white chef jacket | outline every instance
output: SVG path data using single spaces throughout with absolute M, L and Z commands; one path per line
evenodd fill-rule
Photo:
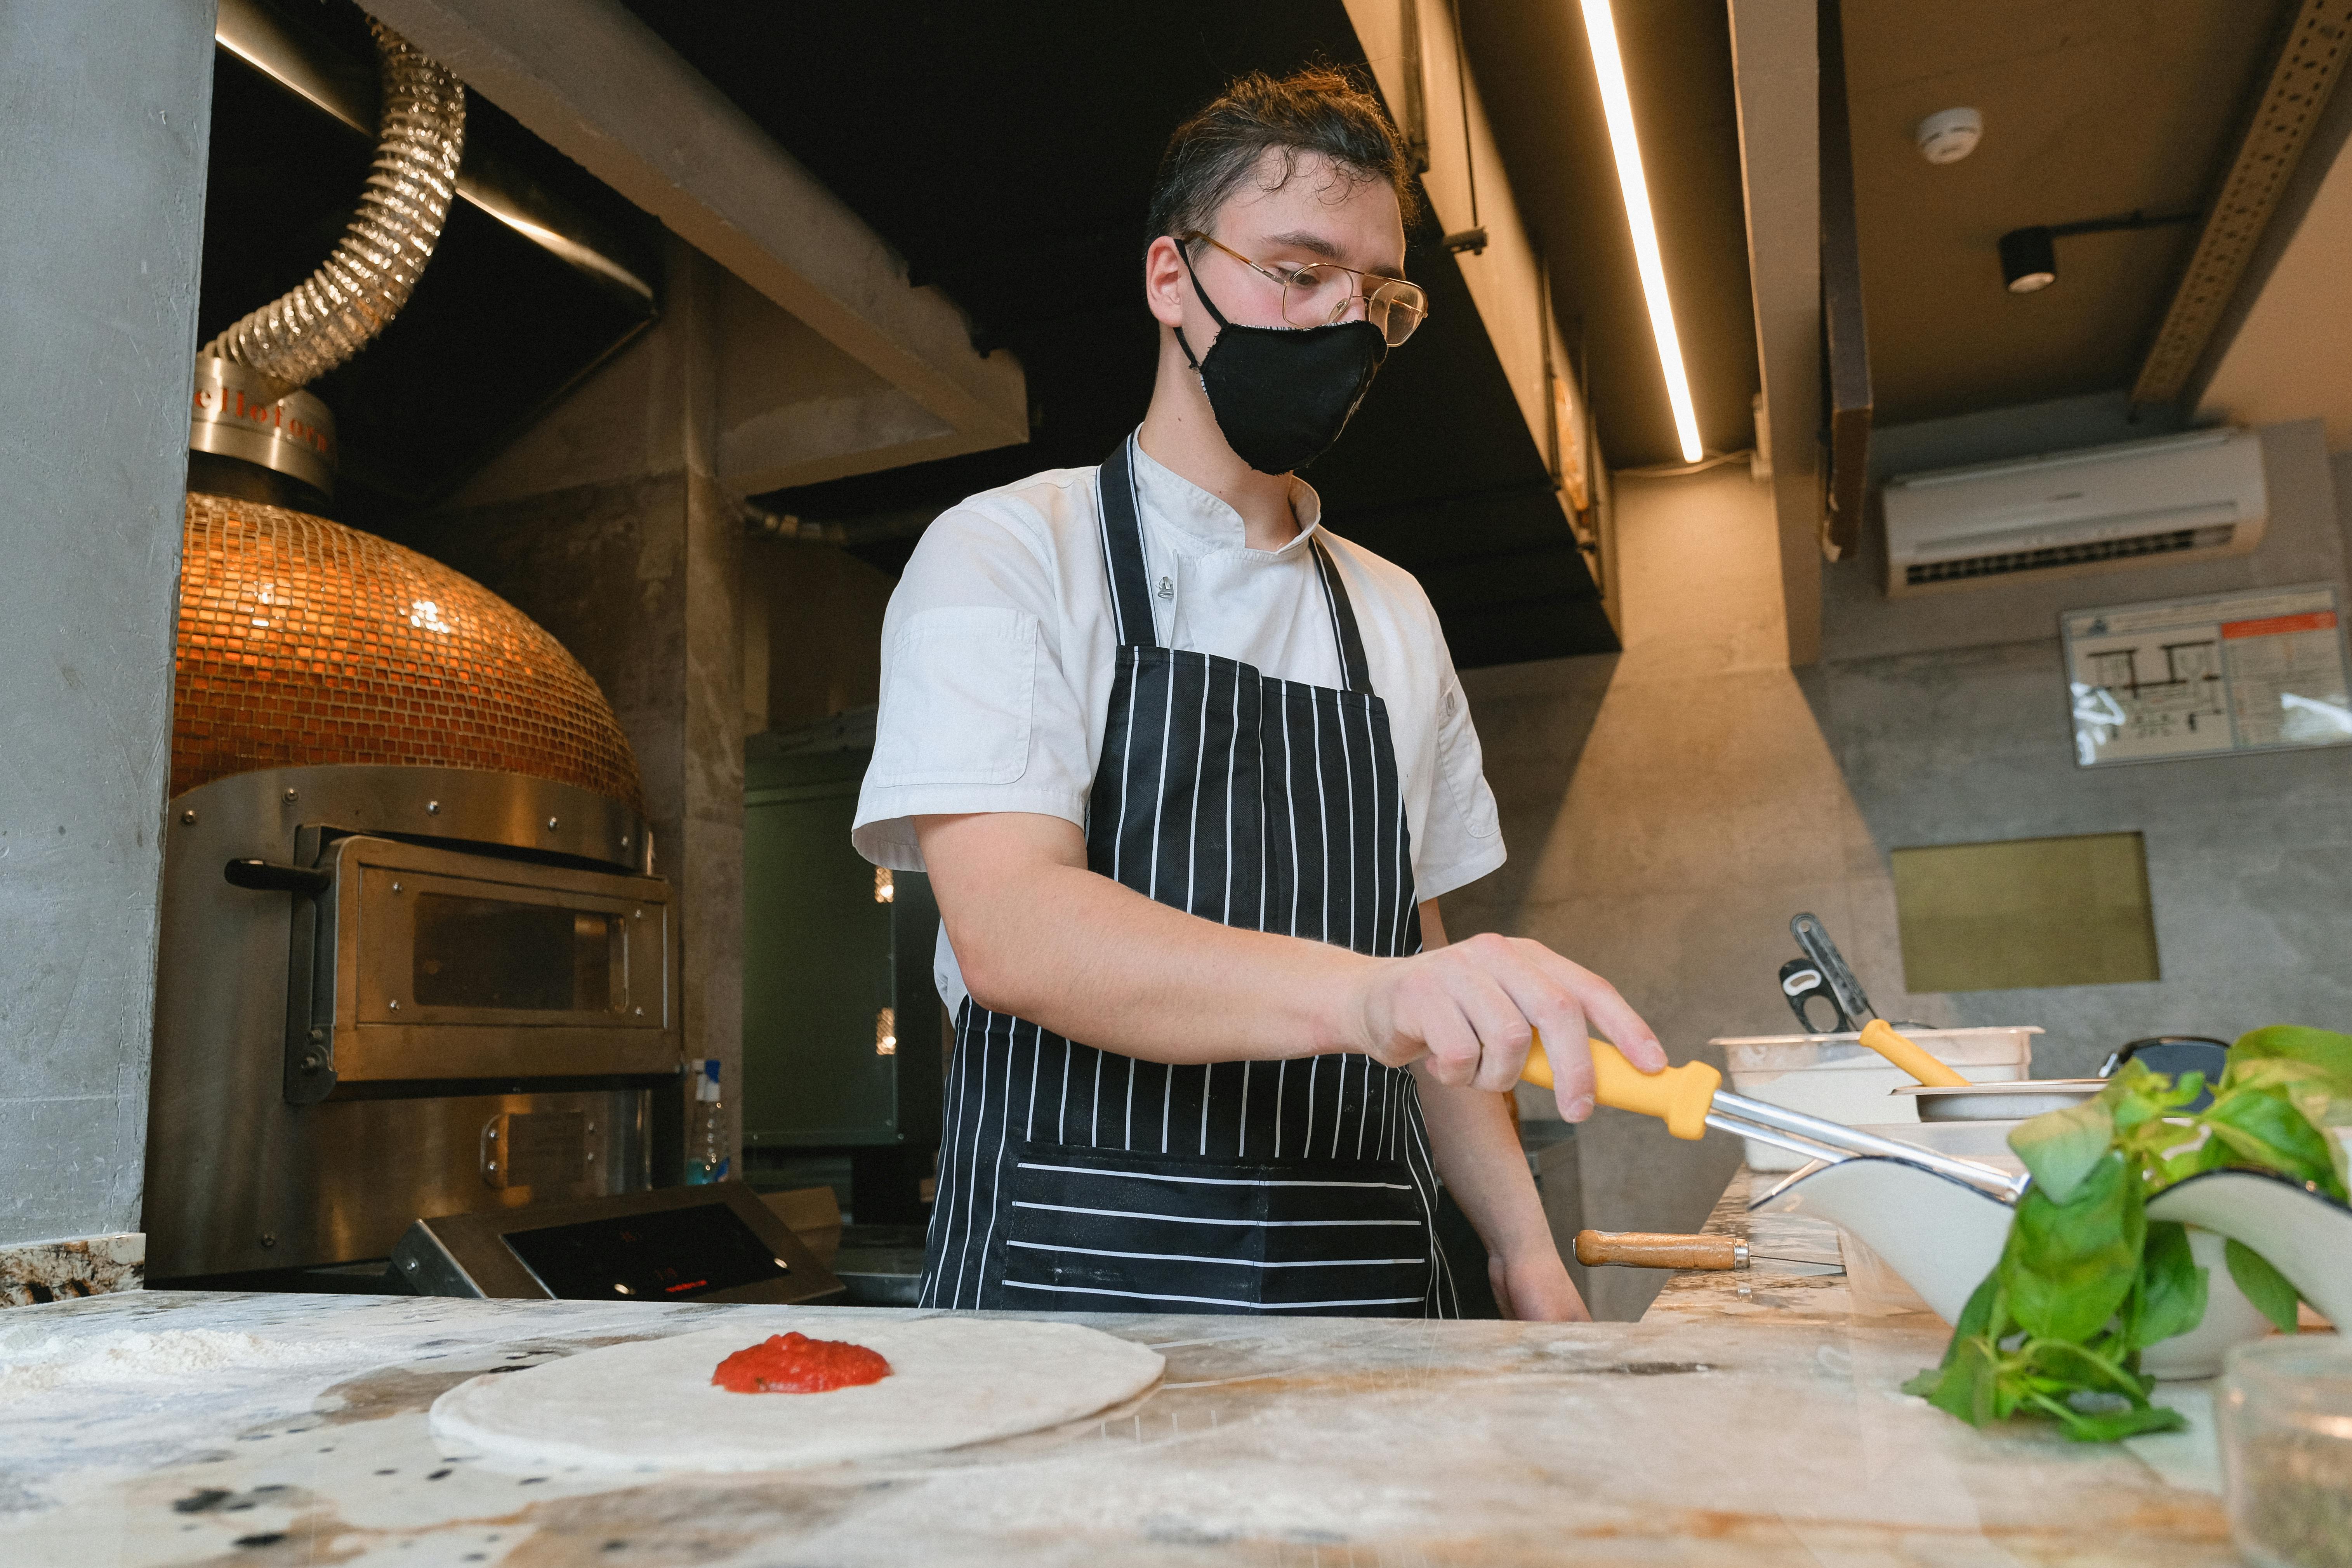
M 1094 773 L 1104 743 L 1118 637 L 1099 527 L 1097 468 L 1053 469 L 971 498 L 940 516 L 923 535 L 889 602 L 883 629 L 881 692 L 875 752 L 864 780 L 853 830 L 854 847 L 877 866 L 924 869 L 913 816 L 1008 810 L 1058 816 L 1085 828 Z M 1345 684 L 1329 610 L 1308 543 L 1319 532 L 1353 602 L 1373 687 L 1388 709 L 1419 899 L 1431 899 L 1488 874 L 1507 858 L 1475 731 L 1436 615 L 1411 574 L 1319 527 L 1320 498 L 1294 477 L 1292 504 L 1302 531 L 1276 551 L 1249 549 L 1242 518 L 1232 506 L 1155 461 L 1137 447 L 1135 476 L 1157 638 L 1165 646 L 1236 659 L 1270 677 L 1334 688 Z M 935 956 L 934 977 L 951 1015 L 968 994 L 943 926 Z

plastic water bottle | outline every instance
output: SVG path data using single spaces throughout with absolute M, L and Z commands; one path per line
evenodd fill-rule
M 706 1184 L 726 1179 L 731 1161 L 724 1149 L 722 1105 L 720 1095 L 720 1061 L 716 1058 L 705 1058 L 694 1078 L 694 1102 L 687 1145 L 686 1179 L 688 1184 Z

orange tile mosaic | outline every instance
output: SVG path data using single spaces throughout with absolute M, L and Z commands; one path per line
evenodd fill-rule
M 644 811 L 639 774 L 631 748 L 596 683 L 550 634 L 480 584 L 417 552 L 310 513 L 194 492 L 188 497 L 175 654 L 175 697 L 170 792 L 175 796 L 219 777 L 265 768 L 326 764 L 425 765 L 512 773 L 575 784 Z

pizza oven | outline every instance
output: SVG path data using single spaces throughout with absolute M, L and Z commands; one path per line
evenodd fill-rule
M 182 589 L 148 1167 L 149 1272 L 164 1279 L 382 1258 L 416 1218 L 640 1190 L 650 1184 L 656 1136 L 675 1126 L 679 1060 L 677 912 L 654 861 L 631 749 L 594 682 L 550 635 L 478 584 L 403 547 L 302 511 L 206 494 L 190 495 Z
M 379 24 L 370 24 L 379 56 L 380 145 L 345 237 L 309 280 L 207 342 L 196 364 L 181 590 L 146 1182 L 149 1276 L 183 1281 L 383 1258 L 416 1220 L 640 1191 L 679 1161 L 678 925 L 670 886 L 657 875 L 634 753 L 598 685 L 554 637 L 482 585 L 425 556 L 317 513 L 335 479 L 335 420 L 302 386 L 357 353 L 404 305 L 442 231 L 465 142 L 465 93 L 451 75 Z

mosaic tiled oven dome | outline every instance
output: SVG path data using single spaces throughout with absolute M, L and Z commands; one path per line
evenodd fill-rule
M 509 773 L 572 784 L 644 811 L 634 753 L 596 683 L 550 634 L 477 583 L 413 551 L 306 512 L 194 492 L 188 499 L 175 655 L 175 700 L 170 791 L 175 796 L 222 776 L 267 768 L 331 764 L 441 766 Z

